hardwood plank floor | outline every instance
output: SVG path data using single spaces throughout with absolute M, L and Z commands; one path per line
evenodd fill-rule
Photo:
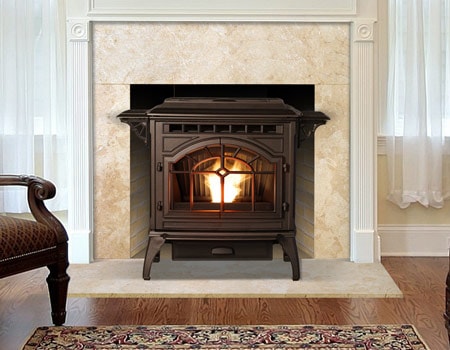
M 404 294 L 404 298 L 382 299 L 358 299 L 336 298 L 317 299 L 297 298 L 288 299 L 268 298 L 237 299 L 213 298 L 185 299 L 104 299 L 68 298 L 68 313 L 66 325 L 159 324 L 389 324 L 408 323 L 414 325 L 432 350 L 449 350 L 443 315 L 445 304 L 445 281 L 448 269 L 448 258 L 409 258 L 391 257 L 383 259 L 383 264 Z M 0 348 L 7 350 L 19 350 L 36 326 L 51 325 L 49 311 L 49 304 L 44 277 L 48 274 L 45 268 L 36 272 L 19 275 L 0 280 Z

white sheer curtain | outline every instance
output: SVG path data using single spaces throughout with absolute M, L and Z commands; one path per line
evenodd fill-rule
M 64 1 L 52 0 L 0 0 L 0 174 L 34 174 L 42 176 L 54 182 L 57 188 L 56 198 L 47 203 L 50 210 L 62 210 L 67 208 L 67 176 L 65 88 L 65 16 Z M 27 211 L 27 206 L 22 193 L 24 189 L 9 189 L 0 191 L 0 212 L 10 212 L 15 213 Z
M 450 180 L 449 155 L 445 140 L 450 136 L 449 124 L 450 114 L 450 0 L 389 0 L 389 71 L 387 95 L 387 142 L 390 189 L 389 199 L 402 208 L 406 208 L 412 203 L 416 202 L 428 207 L 441 208 L 444 204 L 444 199 L 448 198 L 450 193 Z

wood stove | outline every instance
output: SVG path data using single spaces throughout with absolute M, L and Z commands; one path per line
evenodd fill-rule
M 235 259 L 263 260 L 272 259 L 273 244 L 277 243 L 282 246 L 285 261 L 291 262 L 293 280 L 300 279 L 300 266 L 295 235 L 295 151 L 305 138 L 311 136 L 317 127 L 325 123 L 329 118 L 321 112 L 300 112 L 277 98 L 168 98 L 163 103 L 148 110 L 128 110 L 119 115 L 120 120 L 130 125 L 132 130 L 148 145 L 151 161 L 150 177 L 151 201 L 149 239 L 144 262 L 143 279 L 150 279 L 151 264 L 159 259 L 159 251 L 164 243 L 172 243 L 172 260 L 225 260 Z

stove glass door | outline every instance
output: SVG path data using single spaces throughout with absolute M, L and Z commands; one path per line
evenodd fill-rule
M 254 151 L 230 144 L 213 144 L 198 149 L 187 154 L 177 161 L 169 164 L 169 193 L 171 210 L 182 210 L 206 212 L 271 212 L 275 211 L 276 191 L 276 163 L 266 159 Z

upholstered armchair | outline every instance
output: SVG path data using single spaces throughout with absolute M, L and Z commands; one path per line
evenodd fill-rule
M 65 322 L 67 293 L 69 277 L 66 271 L 68 267 L 68 238 L 65 229 L 58 219 L 45 207 L 44 200 L 54 198 L 56 191 L 55 186 L 47 180 L 35 176 L 19 175 L 0 175 L 0 186 L 27 186 L 28 205 L 35 220 L 20 219 L 0 214 L 0 278 L 2 278 L 34 269 L 47 266 L 49 270 L 49 274 L 46 280 L 48 285 L 51 308 L 51 315 L 54 325 L 61 325 Z

